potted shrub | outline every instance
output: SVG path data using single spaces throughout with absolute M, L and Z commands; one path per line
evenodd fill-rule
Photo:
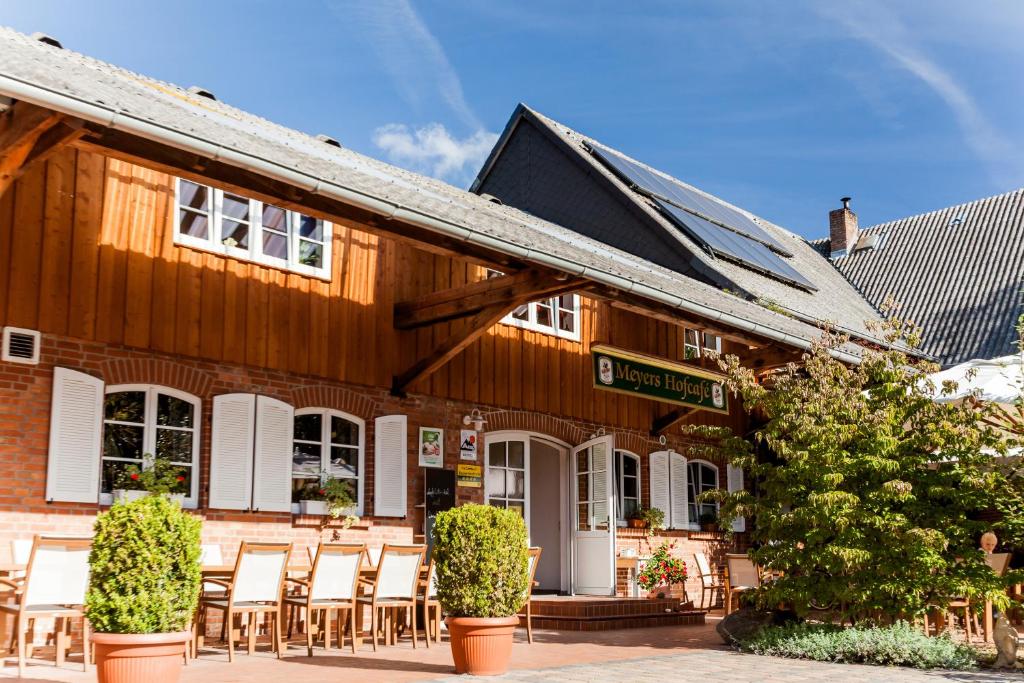
M 655 531 L 663 529 L 664 525 L 664 511 L 658 508 L 650 507 L 643 510 L 643 518 L 650 535 L 652 535 Z
M 165 460 L 155 458 L 150 454 L 145 454 L 143 458 L 146 465 L 141 468 L 135 465 L 130 465 L 120 472 L 116 479 L 112 493 L 114 502 L 130 502 L 154 494 L 163 494 L 180 503 L 184 503 L 187 481 L 184 468 L 172 464 Z
M 647 527 L 647 521 L 645 517 L 645 508 L 640 506 L 635 509 L 627 516 L 626 521 L 628 528 L 639 529 Z
M 315 483 L 305 487 L 302 491 L 300 501 L 300 513 L 304 515 L 327 515 L 326 489 L 324 483 Z
M 99 683 L 173 683 L 179 679 L 186 644 L 190 637 L 189 627 L 197 606 L 201 586 L 200 549 L 201 520 L 184 511 L 166 495 L 152 495 L 127 503 L 119 503 L 97 516 L 90 556 L 90 582 L 86 597 L 85 612 L 92 629 Z
M 497 675 L 507 671 L 515 630 L 519 623 L 518 614 L 528 597 L 528 554 L 526 528 L 522 517 L 515 511 L 488 506 L 469 504 L 439 513 L 433 528 L 433 558 L 435 562 L 438 601 L 446 614 L 456 672 L 477 675 Z
M 718 532 L 718 517 L 716 513 L 711 511 L 705 511 L 699 515 L 699 524 L 702 531 L 707 532 Z
M 687 570 L 685 562 L 671 555 L 671 549 L 675 547 L 674 543 L 666 542 L 661 544 L 649 559 L 645 562 L 643 567 L 637 576 L 637 582 L 648 594 L 649 598 L 664 598 L 670 596 L 672 585 L 684 584 L 687 577 Z
M 323 487 L 327 513 L 333 520 L 341 519 L 343 528 L 349 528 L 360 520 L 356 513 L 356 503 L 352 480 L 329 478 Z

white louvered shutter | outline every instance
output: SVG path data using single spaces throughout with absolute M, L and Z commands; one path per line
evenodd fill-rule
M 671 498 L 672 518 L 672 528 L 679 529 L 687 529 L 689 525 L 688 506 L 688 484 L 687 459 L 679 453 L 670 452 L 670 461 Z
M 46 488 L 46 501 L 94 503 L 98 502 L 104 387 L 102 380 L 87 374 L 64 368 L 54 368 Z
M 407 430 L 407 416 L 403 415 L 381 416 L 375 420 L 374 498 L 374 517 L 405 517 L 407 513 L 406 490 L 406 478 L 408 445 Z
M 211 455 L 209 497 L 208 507 L 222 509 L 247 510 L 251 507 L 252 493 L 252 473 L 256 399 L 255 394 L 222 394 L 214 397 L 211 436 Z
M 730 464 L 727 467 L 727 484 L 729 492 L 741 491 L 744 487 L 744 477 L 743 470 Z M 745 532 L 745 519 L 740 517 L 733 520 L 732 528 L 734 532 Z
M 252 509 L 260 511 L 291 512 L 291 478 L 294 420 L 294 409 L 291 405 L 269 397 L 257 396 L 256 405 Z
M 650 490 L 649 507 L 662 510 L 664 514 L 664 524 L 666 528 L 671 528 L 671 510 L 669 468 L 669 451 L 660 451 L 649 454 L 649 476 Z

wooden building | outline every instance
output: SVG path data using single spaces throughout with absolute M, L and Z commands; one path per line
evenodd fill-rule
M 300 547 L 324 539 L 409 542 L 423 537 L 425 484 L 435 468 L 459 472 L 455 499 L 519 508 L 544 555 L 538 577 L 544 589 L 597 596 L 630 590 L 616 572 L 616 556 L 645 555 L 661 538 L 674 538 L 687 562 L 694 550 L 722 551 L 723 535 L 699 532 L 696 492 L 712 486 L 743 486 L 743 476 L 720 461 L 687 461 L 679 423 L 692 422 L 747 429 L 741 405 L 723 392 L 703 349 L 732 353 L 760 371 L 794 359 L 820 334 L 813 311 L 829 310 L 828 297 L 860 297 L 835 283 L 828 261 L 801 253 L 800 273 L 818 288 L 799 293 L 816 304 L 795 316 L 596 236 L 361 156 L 326 137 L 303 135 L 223 104 L 208 92 L 161 83 L 10 30 L 0 30 L 0 324 L 4 328 L 0 382 L 0 545 L 41 532 L 88 533 L 96 512 L 108 504 L 127 465 L 152 466 L 146 453 L 184 468 L 184 505 L 204 518 L 204 541 L 221 544 L 228 558 L 242 538 L 288 539 Z M 326 473 L 350 483 L 360 521 L 352 529 L 302 510 L 301 499 Z M 661 506 L 669 528 L 653 537 L 624 525 L 636 506 Z M 838 354 L 855 363 L 861 347 L 852 342 Z M 770 225 L 771 233 L 787 244 L 798 238 Z M 840 321 L 859 332 L 862 320 Z

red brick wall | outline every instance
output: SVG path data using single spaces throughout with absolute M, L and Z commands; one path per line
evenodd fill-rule
M 616 436 L 616 446 L 639 454 L 642 459 L 642 500 L 649 500 L 646 454 L 672 446 L 681 451 L 685 444 L 671 436 L 666 446 L 644 433 L 562 419 L 539 413 L 497 409 L 421 395 L 399 399 L 378 388 L 327 383 L 317 378 L 238 365 L 229 365 L 105 344 L 44 335 L 39 366 L 0 363 L 0 467 L 5 474 L 0 484 L 0 557 L 9 551 L 9 539 L 28 537 L 35 533 L 87 533 L 99 505 L 44 502 L 53 367 L 60 366 L 86 372 L 103 379 L 108 385 L 127 383 L 155 383 L 191 393 L 202 399 L 199 514 L 204 518 L 203 542 L 220 543 L 229 562 L 242 538 L 291 541 L 300 546 L 322 539 L 361 541 L 371 545 L 418 540 L 422 527 L 423 472 L 417 465 L 416 448 L 420 426 L 445 428 L 445 467 L 454 467 L 458 460 L 458 442 L 463 416 L 475 407 L 481 409 L 487 420 L 486 431 L 516 429 L 544 434 L 570 444 L 582 443 L 601 427 Z M 318 406 L 343 410 L 366 420 L 364 501 L 367 514 L 357 527 L 343 531 L 338 525 L 320 527 L 320 518 L 277 513 L 252 513 L 205 509 L 213 396 L 231 392 L 261 393 L 287 402 L 298 408 Z M 373 419 L 378 416 L 398 413 L 409 416 L 408 506 L 406 518 L 373 518 Z M 691 564 L 694 550 L 708 550 L 707 542 L 690 539 L 688 532 L 668 532 L 678 543 L 677 551 Z M 641 556 L 649 553 L 651 541 L 643 533 L 625 530 L 620 535 L 619 548 L 634 547 Z M 458 488 L 458 502 L 483 502 L 483 489 Z M 725 483 L 724 466 L 720 466 L 720 482 Z M 476 464 L 484 464 L 482 452 Z M 714 553 L 720 544 L 712 544 Z

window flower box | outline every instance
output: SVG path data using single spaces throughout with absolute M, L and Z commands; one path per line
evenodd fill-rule
M 309 515 L 324 516 L 328 514 L 328 505 L 326 500 L 300 500 L 300 514 Z
M 149 495 L 149 492 L 144 490 L 137 490 L 115 489 L 112 492 L 113 501 L 116 503 L 128 503 L 145 497 Z

